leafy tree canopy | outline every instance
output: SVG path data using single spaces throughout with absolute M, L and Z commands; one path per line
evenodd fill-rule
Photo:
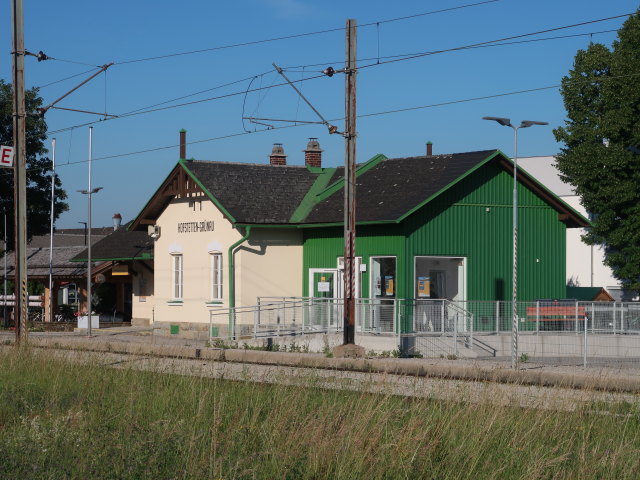
M 562 81 L 561 91 L 567 113 L 566 125 L 553 131 L 556 139 L 565 144 L 557 158 L 557 165 L 565 182 L 571 183 L 582 198 L 583 206 L 591 213 L 593 226 L 583 237 L 588 244 L 603 244 L 605 248 L 605 262 L 625 287 L 636 291 L 640 289 L 640 11 L 628 19 L 618 32 L 618 37 L 611 49 L 599 44 L 592 44 L 585 50 L 579 50 L 575 57 L 573 68 Z
M 49 232 L 51 178 L 51 161 L 46 155 L 48 151 L 45 146 L 47 127 L 45 120 L 37 114 L 37 108 L 42 107 L 43 101 L 36 88 L 25 92 L 27 118 L 26 127 L 27 187 L 27 233 L 29 238 L 35 235 L 41 235 Z M 13 171 L 9 169 L 0 169 L 0 215 L 7 212 L 7 227 L 8 249 L 12 251 L 14 242 L 14 218 Z M 0 78 L 0 145 L 13 145 L 13 111 L 12 86 Z M 61 185 L 60 179 L 56 177 L 55 194 L 55 218 L 68 209 L 68 205 L 65 201 L 67 196 Z

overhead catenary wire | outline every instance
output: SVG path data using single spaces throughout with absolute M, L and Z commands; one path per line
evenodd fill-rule
M 272 38 L 243 42 L 200 49 L 135 59 L 119 61 L 114 63 L 121 65 L 144 62 L 182 56 L 247 46 L 280 41 L 340 31 L 344 31 L 344 27 L 332 28 L 303 33 L 286 35 Z M 498 2 L 501 0 L 486 0 L 467 4 L 399 17 L 361 24 L 359 28 L 372 26 L 383 23 L 388 23 L 407 20 L 420 17 L 484 5 Z
M 560 85 L 554 85 L 550 86 L 532 89 L 487 96 L 473 98 L 420 106 L 409 107 L 400 109 L 396 109 L 383 112 L 377 112 L 361 115 L 358 117 L 366 117 L 396 113 L 400 112 L 434 107 L 470 101 L 474 101 L 502 96 L 518 94 L 549 89 L 556 88 Z M 510 37 L 506 37 L 507 39 L 516 38 L 520 38 L 531 35 L 583 25 L 600 21 L 604 21 L 629 15 L 628 14 L 605 18 L 562 27 L 558 27 L 537 32 Z M 461 50 L 467 48 L 479 48 L 494 45 L 488 45 L 494 42 L 499 42 L 505 39 L 500 39 L 487 42 L 483 42 L 462 47 L 438 51 L 438 53 L 448 51 Z M 244 91 L 226 95 L 173 106 L 166 108 L 174 108 L 204 101 L 209 101 L 217 99 L 240 94 L 246 92 Z M 175 147 L 173 146 L 168 146 L 147 150 L 115 155 L 107 158 L 113 158 L 131 155 Z M 238 136 L 247 132 L 220 137 L 217 137 L 189 143 L 199 143 Z M 588 35 L 594 33 L 606 33 L 614 30 L 570 35 L 558 37 L 550 37 L 548 40 L 559 38 L 567 38 L 573 36 Z M 405 59 L 417 58 L 435 53 L 433 52 L 422 52 L 418 54 L 405 54 L 410 56 Z M 547 40 L 547 39 L 532 39 L 523 41 L 511 42 L 507 44 L 520 43 L 524 43 Z M 278 129 L 289 128 L 297 125 L 286 126 L 274 127 Z M 132 113 L 149 113 L 156 110 L 142 110 L 144 111 Z M 77 126 L 65 128 L 67 130 L 78 127 Z M 322 77 L 320 75 L 305 80 Z M 96 123 L 98 122 L 89 122 L 85 125 Z M 198 93 L 187 95 L 189 96 L 196 95 Z M 400 60 L 405 60 L 404 55 Z M 240 80 L 232 83 L 237 83 L 243 80 Z M 162 103 L 166 103 L 174 100 L 170 100 Z M 255 132 L 260 132 L 265 130 L 258 130 Z M 79 162 L 72 162 L 69 164 L 74 164 Z M 49 133 L 55 133 L 62 130 Z M 496 43 L 496 46 L 501 45 Z M 279 86 L 283 84 L 273 86 Z
M 88 70 L 65 77 L 45 84 L 39 86 L 35 86 L 34 88 L 39 89 L 43 88 L 74 78 L 93 72 L 102 67 L 95 67 L 97 68 L 92 68 Z
M 551 28 L 529 33 L 521 34 L 505 37 L 495 40 L 491 40 L 483 42 L 479 42 L 474 44 L 446 49 L 427 52 L 422 52 L 417 54 L 395 59 L 391 59 L 384 62 L 370 64 L 359 67 L 360 70 L 371 67 L 376 66 L 419 58 L 430 55 L 441 53 L 478 47 L 499 42 L 502 42 L 535 35 L 572 28 L 573 28 L 630 16 L 634 13 L 629 13 L 620 15 L 602 18 L 558 27 Z
M 129 118 L 129 117 L 177 108 L 219 100 L 232 97 L 246 94 L 246 92 L 253 92 L 288 85 L 290 84 L 286 82 L 282 82 L 268 87 L 261 87 L 248 90 L 244 90 L 198 100 L 195 100 L 174 105 L 152 108 L 119 115 L 115 117 L 94 121 L 63 128 L 48 132 L 48 134 L 53 134 L 63 132 L 75 128 L 92 125 L 98 123 L 112 120 L 116 118 Z M 291 83 L 298 83 L 302 81 L 308 81 L 320 78 L 325 78 L 324 74 L 314 76 L 301 80 L 295 80 Z
M 481 42 L 450 48 L 412 54 L 401 54 L 399 59 L 394 56 L 387 56 L 388 60 L 369 64 L 359 67 L 359 70 L 371 67 L 420 58 L 427 56 L 476 48 L 481 48 L 495 45 L 497 46 L 509 44 L 504 42 L 508 41 L 555 31 L 587 25 L 620 18 L 631 15 L 632 14 L 623 14 L 615 16 L 608 17 L 557 27 Z M 126 118 L 135 115 L 150 113 L 158 111 L 212 101 L 239 95 L 245 95 L 255 90 L 245 90 L 221 96 L 208 98 L 165 107 L 141 109 L 109 118 L 80 124 L 55 130 L 48 133 L 53 134 L 62 132 L 72 128 L 92 125 L 103 121 L 112 120 L 116 118 Z M 311 80 L 325 76 L 322 74 L 304 79 L 303 81 Z M 271 88 L 286 85 L 286 83 L 282 83 L 262 88 Z M 255 76 L 251 76 L 239 81 L 231 82 L 236 83 L 248 80 Z M 531 41 L 541 41 L 544 39 L 532 39 Z M 316 66 L 319 64 L 312 64 L 305 67 Z M 185 96 L 185 98 L 197 94 L 197 93 Z M 557 38 L 566 38 L 564 35 Z M 587 35 L 588 33 L 575 35 Z M 554 36 L 548 39 L 556 39 Z M 299 79 L 293 82 L 300 82 Z M 170 103 L 170 100 L 163 103 Z
M 263 73 L 246 77 L 202 90 L 188 94 L 177 97 L 164 101 L 149 105 L 133 110 L 124 113 L 123 115 L 127 115 L 170 103 L 187 98 L 188 98 L 219 89 L 230 86 L 247 81 L 265 74 L 270 72 L 268 71 Z
M 47 58 L 48 60 L 52 60 L 59 61 L 64 63 L 68 63 L 80 65 L 93 67 L 100 68 L 100 65 L 97 65 L 89 63 L 71 60 L 48 56 Z
M 259 76 L 254 76 L 250 81 L 248 85 L 243 99 L 242 110 L 242 114 L 241 118 L 243 131 L 248 132 L 250 131 L 245 127 L 244 119 L 244 115 L 246 104 L 246 102 L 249 90 L 252 84 L 258 77 Z
M 561 84 L 551 85 L 474 97 L 416 106 L 407 107 L 377 112 L 359 114 L 357 118 L 364 118 L 388 115 L 410 111 L 441 107 L 444 106 L 478 101 L 509 96 L 545 91 L 559 88 Z M 254 133 L 308 126 L 317 122 L 310 123 L 300 123 L 280 126 L 254 131 L 242 132 L 186 142 L 190 145 L 204 143 L 248 135 Z M 93 158 L 93 161 L 97 161 L 155 152 L 179 147 L 179 143 L 163 146 Z M 640 77 L 640 72 L 637 73 L 607 77 L 587 78 L 583 80 L 585 83 L 606 81 L 624 78 L 635 77 Z M 86 163 L 88 160 L 73 161 L 60 166 L 61 167 Z M 336 121 L 343 120 L 343 117 L 329 119 L 329 121 Z M 47 170 L 48 168 L 37 168 L 29 169 L 29 171 L 38 170 Z
M 206 52 L 272 42 L 339 31 L 343 30 L 343 26 L 334 28 L 277 37 L 272 38 L 208 48 L 176 53 L 122 61 L 114 62 L 114 65 L 121 65 L 161 59 Z M 461 5 L 399 17 L 371 22 L 360 25 L 361 28 L 376 25 L 378 29 L 381 23 L 388 23 L 406 20 L 431 15 L 499 2 L 501 0 L 486 0 L 484 1 Z M 100 68 L 102 66 L 83 62 L 55 57 L 47 56 L 47 60 L 53 60 L 63 62 Z M 36 88 L 43 88 L 75 77 L 92 71 L 93 69 L 42 85 Z
M 359 58 L 358 62 L 407 57 L 412 57 L 418 55 L 426 54 L 447 53 L 454 51 L 460 51 L 484 48 L 488 48 L 540 42 L 565 39 L 616 32 L 619 31 L 616 29 L 605 30 L 590 32 L 555 36 L 523 40 L 517 40 L 505 42 L 493 43 L 482 45 L 475 45 L 460 47 L 455 47 L 448 49 L 403 53 L 390 55 L 371 57 Z M 298 68 L 305 69 L 311 67 L 317 67 L 340 63 L 338 61 L 328 61 L 311 64 L 282 67 L 286 72 L 301 72 L 304 70 L 294 70 Z

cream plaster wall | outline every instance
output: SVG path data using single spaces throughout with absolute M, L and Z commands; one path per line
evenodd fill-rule
M 155 321 L 166 322 L 197 322 L 208 323 L 209 317 L 207 302 L 211 302 L 211 276 L 210 251 L 220 251 L 223 255 L 223 300 L 221 306 L 228 306 L 229 293 L 228 289 L 227 250 L 230 245 L 242 238 L 210 200 L 201 196 L 190 198 L 174 198 L 158 218 L 156 224 L 160 226 L 160 236 L 156 239 L 154 248 L 155 302 Z M 173 302 L 172 253 L 183 253 L 183 297 L 181 303 Z M 178 225 L 185 222 L 209 222 L 214 221 L 214 231 L 178 231 Z
M 154 246 L 154 268 L 155 274 L 154 291 L 155 305 L 154 318 L 155 322 L 190 322 L 209 323 L 209 309 L 229 306 L 229 281 L 228 248 L 242 238 L 242 234 L 237 231 L 210 200 L 203 196 L 196 199 L 173 199 L 157 220 L 161 233 Z M 257 296 L 300 296 L 302 292 L 302 233 L 294 229 L 265 229 L 253 228 L 249 241 L 244 242 L 235 252 L 236 307 L 255 305 Z M 223 303 L 211 305 L 211 250 L 223 253 Z M 183 255 L 183 297 L 181 303 L 173 302 L 172 255 L 175 251 Z M 178 231 L 178 224 L 185 222 L 211 222 L 215 225 L 213 231 Z M 238 323 L 252 323 L 252 316 L 238 315 Z M 227 316 L 213 321 L 225 323 Z
M 273 228 L 269 229 L 253 228 L 250 238 L 236 252 L 236 261 L 238 266 L 236 278 L 237 288 L 236 305 L 255 305 L 258 296 L 291 296 L 298 297 L 302 296 L 302 282 L 303 240 L 302 231 L 295 229 Z

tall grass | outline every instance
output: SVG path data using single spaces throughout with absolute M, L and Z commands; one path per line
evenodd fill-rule
M 97 365 L 81 366 L 41 353 L 0 349 L 0 478 L 49 479 L 72 478 L 147 479 L 192 478 L 196 479 L 393 478 L 498 478 L 502 479 L 571 478 L 638 478 L 640 467 L 640 430 L 636 406 L 618 406 L 607 413 L 604 405 L 597 405 L 598 411 L 554 412 L 538 409 L 503 408 L 491 405 L 404 398 L 398 396 L 318 389 L 311 378 L 308 387 L 288 387 L 146 372 L 130 368 L 115 369 Z

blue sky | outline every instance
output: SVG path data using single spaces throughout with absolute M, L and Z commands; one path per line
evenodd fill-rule
M 358 57 L 361 65 L 376 63 L 358 74 L 358 115 L 436 104 L 557 85 L 571 67 L 576 51 L 586 47 L 591 39 L 608 45 L 615 39 L 615 32 L 444 53 L 384 65 L 387 56 L 452 48 L 634 12 L 639 6 L 637 1 L 563 0 L 506 0 L 393 22 L 385 20 L 464 5 L 475 1 L 318 1 L 304 0 L 190 1 L 176 3 L 160 0 L 96 2 L 25 0 L 25 47 L 32 52 L 42 51 L 57 59 L 39 63 L 33 58 L 26 58 L 26 86 L 41 86 L 110 62 L 117 62 L 107 71 L 62 101 L 59 106 L 118 115 L 186 95 L 192 96 L 162 106 L 236 93 L 223 99 L 96 123 L 94 127 L 93 184 L 105 187 L 93 200 L 94 225 L 110 225 L 112 213 L 120 212 L 126 221 L 136 215 L 178 160 L 178 130 L 186 128 L 189 143 L 265 128 L 242 121 L 243 104 L 246 115 L 283 119 L 318 120 L 288 85 L 245 94 L 245 90 L 282 83 L 271 63 L 287 68 L 287 75 L 296 80 L 316 76 L 326 65 L 341 68 L 344 57 L 344 30 L 284 40 L 133 63 L 125 61 L 344 27 L 347 17 L 358 20 Z M 434 154 L 499 148 L 509 155 L 513 153 L 512 130 L 481 120 L 486 115 L 546 121 L 551 125 L 523 130 L 519 140 L 520 156 L 553 155 L 559 150 L 551 129 L 563 123 L 566 114 L 557 88 L 447 105 L 358 119 L 357 159 L 362 162 L 379 152 L 391 157 L 423 155 L 426 140 L 434 142 Z M 255 133 L 187 145 L 187 157 L 205 160 L 265 163 L 273 143 L 283 143 L 289 164 L 302 164 L 307 137 L 318 137 L 324 152 L 324 166 L 342 165 L 344 141 L 317 124 Z M 57 221 L 57 228 L 79 227 L 78 222 L 86 219 L 86 199 L 75 191 L 87 187 L 88 127 L 66 128 L 102 118 L 94 115 L 50 109 L 46 116 L 50 132 L 56 131 L 58 173 L 69 196 L 70 210 Z M 340 75 L 301 82 L 303 92 L 326 118 L 341 118 L 344 107 L 344 78 Z M 1 40 L 5 54 L 0 57 L 0 76 L 10 82 L 11 72 L 10 2 L 3 2 Z M 621 18 L 526 38 L 531 39 L 617 30 L 625 20 Z M 87 73 L 40 89 L 46 103 L 53 101 L 91 74 Z M 156 151 L 111 157 L 160 147 L 172 147 Z M 195 95 L 191 94 L 233 82 L 237 83 Z

